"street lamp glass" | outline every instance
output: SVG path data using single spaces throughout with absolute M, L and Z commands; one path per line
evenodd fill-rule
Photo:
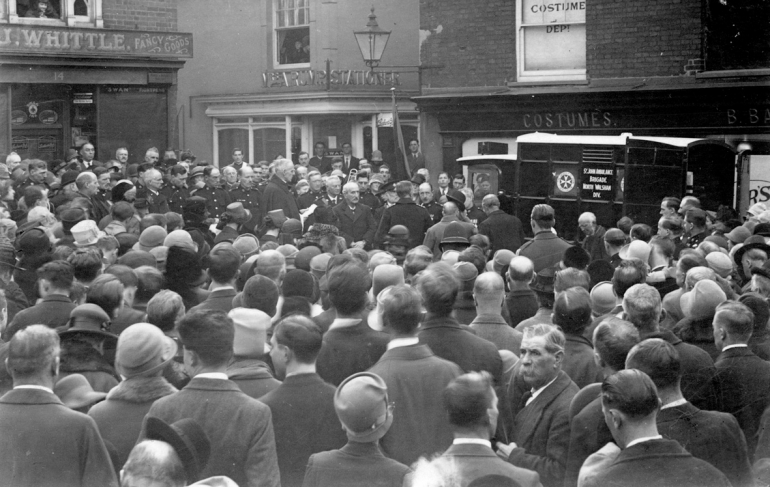
M 390 36 L 391 32 L 382 30 L 378 25 L 374 13 L 373 7 L 367 24 L 368 30 L 363 31 L 353 32 L 364 60 L 367 66 L 374 67 L 378 65 L 380 61 Z

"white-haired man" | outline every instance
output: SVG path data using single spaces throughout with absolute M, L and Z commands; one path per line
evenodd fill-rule
M 360 203 L 360 191 L 358 183 L 354 182 L 350 182 L 345 184 L 342 191 L 343 195 L 343 201 L 334 207 L 333 210 L 338 220 L 340 233 L 346 240 L 350 247 L 365 249 L 370 249 L 373 241 L 376 229 L 376 223 L 373 216 L 371 208 L 364 204 Z
M 264 191 L 262 202 L 263 215 L 273 210 L 282 209 L 286 217 L 300 220 L 300 216 L 296 201 L 291 191 L 290 184 L 295 174 L 294 163 L 288 159 L 280 159 L 275 162 L 275 172 Z

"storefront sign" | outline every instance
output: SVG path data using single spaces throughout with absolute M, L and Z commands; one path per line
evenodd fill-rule
M 103 93 L 114 94 L 141 93 L 166 93 L 167 90 L 166 87 L 153 87 L 131 86 L 119 87 L 121 86 L 106 86 L 102 88 Z
M 374 72 L 363 70 L 331 70 L 327 76 L 327 70 L 300 70 L 298 71 L 267 71 L 262 74 L 264 88 L 281 88 L 302 86 L 323 85 L 329 84 L 334 86 L 347 85 L 376 86 L 400 86 L 399 72 Z
M 613 169 L 611 165 L 594 165 L 584 164 L 583 167 L 581 194 L 582 199 L 611 200 L 613 197 L 613 184 L 615 179 Z
M 24 136 L 16 136 L 12 138 L 12 150 L 15 152 L 19 152 L 28 150 L 29 146 L 29 139 Z
M 752 107 L 739 110 L 732 108 L 728 108 L 726 111 L 726 121 L 728 125 L 770 125 L 770 107 Z
M 67 54 L 103 56 L 113 54 L 123 56 L 192 58 L 193 42 L 192 34 L 184 33 L 147 32 L 64 28 L 59 29 L 42 26 L 12 26 L 0 27 L 0 52 L 48 54 Z
M 599 128 L 612 126 L 612 114 L 607 111 L 596 111 L 566 112 L 524 113 L 522 116 L 522 125 L 526 128 L 538 129 L 543 128 Z
M 38 152 L 47 152 L 56 153 L 58 144 L 57 143 L 57 138 L 52 136 L 40 136 L 38 140 L 37 146 Z

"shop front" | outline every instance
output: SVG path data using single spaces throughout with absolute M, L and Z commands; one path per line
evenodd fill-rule
M 103 161 L 113 158 L 116 150 L 122 147 L 129 148 L 129 162 L 140 162 L 146 149 L 154 146 L 162 149 L 175 145 L 178 138 L 176 106 L 176 77 L 186 58 L 192 57 L 192 34 L 172 32 L 148 32 L 102 29 L 87 29 L 30 25 L 6 25 L 0 31 L 0 113 L 8 113 L 0 122 L 0 155 L 15 151 L 23 158 L 63 159 L 67 149 L 89 143 L 96 147 L 96 158 Z

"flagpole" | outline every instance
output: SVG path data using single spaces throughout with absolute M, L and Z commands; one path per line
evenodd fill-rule
M 406 171 L 407 179 L 411 179 L 411 169 L 405 150 L 405 145 L 398 115 L 398 109 L 396 99 L 396 88 L 391 86 L 393 109 L 394 139 L 397 149 L 394 156 L 399 157 L 403 160 L 404 168 Z

